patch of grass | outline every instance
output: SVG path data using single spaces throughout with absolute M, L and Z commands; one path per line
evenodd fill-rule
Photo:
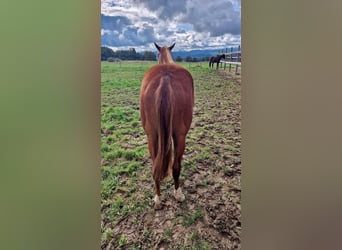
M 202 162 L 210 160 L 210 159 L 212 155 L 211 149 L 207 147 L 201 147 L 203 148 L 198 148 L 198 153 L 192 158 L 197 162 Z
M 192 157 L 191 159 L 187 159 L 182 161 L 182 170 L 181 174 L 182 173 L 185 175 L 187 175 L 189 171 L 195 170 L 197 167 L 197 163 Z
M 125 161 L 118 163 L 115 167 L 105 166 L 104 166 L 101 168 L 102 172 L 102 180 L 104 181 L 108 180 L 111 181 L 115 181 L 115 184 L 117 184 L 117 182 L 114 177 L 117 177 L 124 174 L 127 174 L 133 177 L 134 177 L 138 168 L 142 166 L 142 163 L 139 161 Z
M 206 179 L 205 179 L 200 182 L 196 183 L 196 187 L 207 187 L 209 185 L 209 181 Z
M 136 179 L 135 181 L 137 169 L 142 166 L 142 161 L 125 161 L 127 160 L 120 162 L 114 167 L 110 166 L 102 166 L 101 170 L 102 174 L 102 178 L 101 182 L 102 188 L 101 197 L 105 200 L 110 199 L 117 191 L 121 191 L 125 190 L 121 186 L 122 184 L 120 180 L 121 176 L 125 175 L 125 176 L 129 177 L 126 184 L 127 188 L 126 195 L 129 195 L 133 193 L 137 190 L 136 183 Z
M 101 240 L 103 241 L 107 241 L 111 239 L 112 237 L 113 239 L 114 234 L 112 230 L 110 229 L 106 229 L 102 234 Z
M 101 119 L 102 121 L 102 125 L 104 125 L 108 124 L 108 128 L 112 130 L 114 130 L 113 124 L 121 124 L 125 123 L 130 122 L 139 118 L 139 112 L 136 110 L 129 107 L 121 108 L 123 107 L 108 107 L 110 108 L 105 108 L 102 113 Z
M 151 200 L 153 197 L 153 193 L 149 191 L 145 191 L 144 194 L 144 199 L 147 200 Z
M 131 149 L 127 149 L 119 148 L 113 149 L 109 151 L 110 148 L 106 148 L 106 146 L 103 146 L 104 149 L 102 153 L 102 156 L 104 159 L 113 160 L 120 158 L 123 158 L 129 161 L 136 160 L 142 160 L 145 154 L 145 147 L 141 148 Z
M 172 229 L 171 228 L 167 228 L 164 233 L 164 234 L 166 238 L 171 239 L 172 237 Z
M 127 240 L 125 236 L 125 235 L 122 234 L 119 239 L 118 241 L 118 245 L 121 247 L 122 247 L 127 244 Z
M 113 202 L 112 207 L 111 209 L 115 212 L 113 213 L 118 213 L 122 212 L 120 210 L 122 209 L 124 205 L 123 206 L 123 201 L 122 197 L 118 196 L 120 197 L 116 197 L 118 198 Z
M 150 239 L 151 241 L 152 235 L 152 231 L 148 230 L 145 230 L 143 233 L 143 237 L 144 235 L 145 239 L 149 241 Z
M 115 133 L 113 134 L 117 137 L 115 138 L 120 138 L 122 135 L 122 131 L 121 130 L 117 130 L 113 132 Z
M 182 225 L 186 227 L 190 226 L 196 223 L 197 221 L 198 220 L 203 218 L 203 213 L 200 207 L 196 208 L 194 212 L 189 214 L 187 214 L 183 216 L 183 220 Z
M 133 245 L 132 250 L 141 250 L 142 248 L 143 247 L 139 244 L 135 244 L 137 245 Z
M 198 238 L 198 234 L 195 232 L 191 232 L 189 236 L 189 239 L 192 241 L 196 240 Z
M 111 149 L 109 145 L 105 143 L 101 143 L 101 151 L 104 152 L 109 152 Z
M 224 166 L 222 169 L 223 173 L 226 175 L 230 175 L 231 169 L 231 167 L 229 166 Z
M 225 151 L 226 150 L 234 152 L 238 152 L 240 150 L 235 147 L 230 145 L 225 145 L 224 149 L 225 147 Z
M 115 192 L 116 188 L 119 184 L 119 181 L 117 177 L 113 176 L 110 175 L 112 175 L 111 171 L 109 170 L 108 172 L 109 167 L 103 167 L 102 169 L 103 173 L 102 175 L 107 177 L 106 179 L 101 182 L 102 188 L 102 190 L 101 195 L 102 199 L 106 200 L 111 197 L 111 195 Z M 109 176 L 111 176 L 112 177 L 110 179 Z
M 124 200 L 121 196 L 118 196 L 112 203 L 110 207 L 104 212 L 105 217 L 109 220 L 114 221 L 123 216 L 129 213 L 135 212 L 139 213 L 145 210 L 148 205 L 146 202 L 142 201 L 138 201 L 134 198 L 130 199 L 126 196 Z
M 189 235 L 189 239 L 191 240 L 192 244 L 191 250 L 207 250 L 211 249 L 211 248 L 208 242 L 207 242 L 203 239 L 201 239 L 200 235 L 196 232 L 191 232 Z
M 193 250 L 208 250 L 212 249 L 209 243 L 202 239 L 199 240 L 194 242 L 194 245 L 192 247 Z

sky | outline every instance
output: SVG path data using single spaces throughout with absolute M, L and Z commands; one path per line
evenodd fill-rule
M 109 47 L 115 50 L 123 50 L 135 47 L 136 51 L 155 50 L 153 41 L 162 46 L 168 46 L 175 42 L 176 44 L 174 51 L 184 50 L 211 49 L 221 49 L 241 44 L 241 0 L 135 0 L 101 0 L 101 45 Z

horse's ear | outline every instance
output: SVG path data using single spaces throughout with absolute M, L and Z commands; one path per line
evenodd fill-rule
M 170 52 L 172 50 L 175 45 L 175 43 L 173 43 L 169 48 Z
M 158 51 L 160 51 L 160 48 L 162 47 L 158 46 L 154 41 L 154 44 Z

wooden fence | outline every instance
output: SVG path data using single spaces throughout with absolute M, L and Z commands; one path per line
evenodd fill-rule
M 229 71 L 231 72 L 232 65 L 235 65 L 235 71 L 236 75 L 238 72 L 238 68 L 241 67 L 241 46 L 239 45 L 236 51 L 233 51 L 233 47 L 230 48 L 230 52 L 228 52 L 228 48 L 226 48 L 226 51 L 223 50 L 220 54 L 225 54 L 225 59 L 221 59 L 220 63 L 221 65 L 221 69 L 224 65 L 224 69 L 226 69 L 226 66 L 229 65 Z

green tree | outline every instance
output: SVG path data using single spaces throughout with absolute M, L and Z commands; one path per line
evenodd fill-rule
M 143 60 L 156 61 L 156 54 L 155 56 L 154 52 L 150 51 L 144 51 L 142 58 Z
M 117 58 L 119 58 L 123 60 L 128 60 L 129 58 L 129 50 L 117 50 L 115 53 Z
M 176 63 L 177 62 L 182 62 L 183 61 L 182 57 L 178 56 L 175 58 Z
M 110 57 L 115 57 L 115 54 L 113 50 L 107 47 L 101 47 L 101 59 L 102 61 L 106 60 Z
M 194 59 L 190 56 L 187 56 L 185 59 L 186 62 L 192 62 L 193 60 Z
M 130 48 L 129 51 L 129 56 L 128 54 L 129 60 L 140 60 L 142 58 L 141 54 L 137 53 L 135 49 L 136 48 Z

